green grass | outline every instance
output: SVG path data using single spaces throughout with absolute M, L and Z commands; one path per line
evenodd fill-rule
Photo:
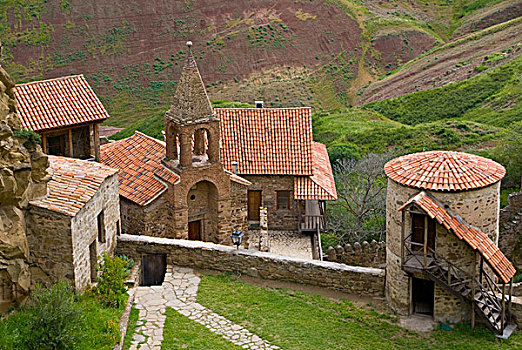
M 356 307 L 347 300 L 334 301 L 324 297 L 288 289 L 269 289 L 240 282 L 229 276 L 217 276 L 203 275 L 198 293 L 198 302 L 274 344 L 286 349 L 402 349 L 520 349 L 522 345 L 522 334 L 516 331 L 508 341 L 500 341 L 489 331 L 479 327 L 473 332 L 467 324 L 458 325 L 451 331 L 437 330 L 427 337 L 400 328 L 396 323 L 395 317 Z
M 180 314 L 169 307 L 166 311 L 167 317 L 165 323 L 163 334 L 164 339 L 162 345 L 162 350 L 176 349 L 199 350 L 203 349 L 226 350 L 241 349 L 241 347 L 235 345 L 217 334 L 213 333 L 204 326 Z
M 85 350 L 98 349 L 112 349 L 119 339 L 115 339 L 115 329 L 119 330 L 119 320 L 124 308 L 112 308 L 104 307 L 94 298 L 86 295 L 82 295 L 77 303 L 82 310 L 84 318 L 79 328 L 79 332 L 83 334 L 81 341 L 77 345 L 77 349 Z M 23 344 L 23 339 L 21 339 L 24 327 L 28 320 L 28 314 L 22 310 L 12 313 L 7 319 L 0 321 L 0 350 L 15 350 L 20 349 Z
M 133 338 L 133 334 L 134 334 L 137 327 L 137 323 L 139 318 L 139 310 L 135 308 L 132 308 L 130 313 L 126 334 L 124 338 L 124 341 L 122 349 L 127 350 L 129 349 Z
M 515 108 L 520 112 L 522 101 L 517 93 L 520 89 L 520 76 L 522 72 L 522 57 L 492 70 L 463 81 L 446 85 L 442 87 L 418 92 L 395 98 L 369 103 L 364 107 L 373 110 L 388 118 L 405 124 L 414 125 L 427 122 L 448 119 L 468 119 L 499 126 L 504 126 L 508 123 L 521 120 L 522 116 L 519 112 L 509 112 Z M 484 116 L 485 109 L 489 112 Z

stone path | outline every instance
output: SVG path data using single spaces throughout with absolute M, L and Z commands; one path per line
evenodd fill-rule
M 222 336 L 233 343 L 244 348 L 257 350 L 266 349 L 279 349 L 279 347 L 272 345 L 246 329 L 213 312 L 200 304 L 196 303 L 196 297 L 200 279 L 191 269 L 174 266 L 168 266 L 163 286 L 137 287 L 135 295 L 135 306 L 139 311 L 138 327 L 136 329 L 130 349 L 155 350 L 160 350 L 163 339 L 163 331 L 166 307 L 170 307 L 192 320 L 203 325 L 213 332 Z

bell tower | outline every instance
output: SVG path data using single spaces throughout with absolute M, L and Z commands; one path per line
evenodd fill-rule
M 231 181 L 220 161 L 220 120 L 216 115 L 212 107 L 191 49 L 193 44 L 189 41 L 187 44 L 188 50 L 171 108 L 166 112 L 165 119 L 166 153 L 162 162 L 165 167 L 178 175 L 179 181 L 169 184 L 168 197 L 169 231 L 166 236 L 170 238 L 200 240 L 229 245 L 229 235 L 234 229 L 231 225 Z
M 172 106 L 165 116 L 166 146 L 166 154 L 165 163 L 174 168 L 182 169 L 207 163 L 219 163 L 219 119 L 214 112 L 201 77 L 191 49 L 192 41 L 187 43 L 188 50 L 177 89 L 175 93 Z

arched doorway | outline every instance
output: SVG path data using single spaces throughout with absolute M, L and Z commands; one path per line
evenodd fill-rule
M 188 217 L 188 238 L 191 240 L 196 240 L 207 241 L 211 240 L 211 236 L 217 232 L 218 210 L 218 192 L 216 186 L 212 183 L 208 181 L 200 181 L 191 187 L 187 195 Z

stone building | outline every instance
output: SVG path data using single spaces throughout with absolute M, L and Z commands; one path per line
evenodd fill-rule
M 313 142 L 311 108 L 267 108 L 213 109 L 192 53 L 189 48 L 172 106 L 165 116 L 165 142 L 138 133 L 126 139 L 101 146 L 101 161 L 105 164 L 120 169 L 120 192 L 122 199 L 123 231 L 127 233 L 209 241 L 224 244 L 231 244 L 229 236 L 234 230 L 253 231 L 259 227 L 261 207 L 267 208 L 269 230 L 280 233 L 287 238 L 304 236 L 308 251 L 305 256 L 312 257 L 312 237 L 318 242 L 317 234 L 324 226 L 324 200 L 335 200 L 337 196 L 331 167 L 325 145 Z
M 509 287 L 516 270 L 497 247 L 499 231 L 500 181 L 506 172 L 501 165 L 483 157 L 457 152 L 433 151 L 406 155 L 392 160 L 385 165 L 385 172 L 388 177 L 386 208 L 387 241 L 386 296 L 391 306 L 401 314 L 426 314 L 441 322 L 458 322 L 471 319 L 473 327 L 477 315 L 495 332 L 502 333 L 510 321 L 509 309 Z
M 77 289 L 83 289 L 96 278 L 95 264 L 103 251 L 112 256 L 116 247 L 116 237 L 120 230 L 120 221 L 118 179 L 117 170 L 95 162 L 55 156 L 49 156 L 51 179 L 48 184 L 48 192 L 47 196 L 30 202 L 30 208 L 27 217 L 27 237 L 31 261 L 31 272 L 33 283 L 63 280 L 70 280 Z
M 13 90 L 18 105 L 19 115 L 23 129 L 32 130 L 40 134 L 42 138 L 42 148 L 46 154 L 71 157 L 83 159 L 92 159 L 99 160 L 99 125 L 110 116 L 82 74 L 16 85 Z

